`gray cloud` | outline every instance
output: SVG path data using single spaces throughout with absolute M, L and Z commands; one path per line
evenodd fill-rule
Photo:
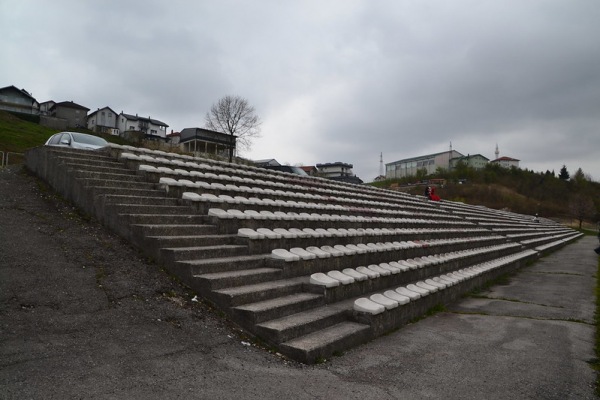
M 400 1 L 280 2 L 270 1 L 252 2 L 226 1 L 212 2 L 164 1 L 91 3 L 64 0 L 48 3 L 6 0 L 0 8 L 0 49 L 12 61 L 0 65 L 1 86 L 13 84 L 31 90 L 38 99 L 73 100 L 93 109 L 108 105 L 119 111 L 148 115 L 165 121 L 175 130 L 201 125 L 209 106 L 226 93 L 247 97 L 263 120 L 263 136 L 246 156 L 253 158 L 274 158 L 291 164 L 342 161 L 355 164 L 355 172 L 367 181 L 378 174 L 380 151 L 386 162 L 427 153 L 447 150 L 451 140 L 456 151 L 492 157 L 497 142 L 502 154 L 521 159 L 521 166 L 536 170 L 558 170 L 563 163 L 573 170 L 580 167 L 600 180 L 598 153 L 600 146 L 600 25 L 600 5 L 594 0 L 527 2 L 516 1 L 493 2 Z

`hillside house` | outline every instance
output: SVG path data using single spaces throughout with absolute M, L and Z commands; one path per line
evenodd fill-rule
M 50 115 L 50 110 L 55 106 L 56 102 L 52 100 L 48 100 L 50 101 L 45 101 L 40 103 L 39 106 L 39 114 L 42 115 Z
M 51 116 L 66 121 L 66 128 L 78 128 L 87 126 L 87 113 L 90 109 L 71 101 L 65 101 L 63 102 L 55 103 L 49 110 Z
M 229 149 L 233 147 L 234 151 L 236 146 L 236 136 L 201 128 L 185 128 L 180 133 L 180 146 L 183 151 L 198 154 L 196 153 L 212 154 L 226 156 L 229 154 Z
M 507 168 L 516 167 L 514 168 L 519 168 L 519 164 L 520 160 L 505 156 L 503 156 L 489 162 L 491 163 L 500 165 L 502 167 Z
M 126 131 L 140 132 L 144 134 L 146 138 L 152 139 L 153 138 L 166 140 L 166 130 L 168 126 L 166 123 L 155 119 L 143 117 L 137 115 L 132 115 L 121 112 L 118 117 L 117 127 L 121 133 L 128 132 Z
M 318 169 L 320 175 L 325 178 L 343 182 L 354 183 L 359 184 L 364 182 L 361 179 L 355 176 L 352 170 L 353 166 L 354 165 L 346 163 L 340 162 L 335 162 L 331 163 L 326 163 L 316 164 L 316 168 Z
M 118 114 L 113 110 L 109 107 L 104 107 L 93 112 L 88 115 L 87 122 L 87 128 L 92 131 L 99 133 L 105 133 L 113 135 L 119 135 L 119 130 L 117 127 Z
M 484 169 L 489 162 L 488 158 L 479 154 L 474 155 L 469 155 L 460 157 L 452 158 L 450 161 L 450 165 L 451 169 L 456 167 L 460 162 L 476 170 Z
M 33 96 L 24 89 L 19 89 L 13 85 L 1 88 L 0 89 L 0 110 L 36 115 L 39 114 L 39 103 Z

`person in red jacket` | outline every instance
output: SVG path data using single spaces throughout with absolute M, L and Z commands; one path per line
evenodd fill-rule
M 435 201 L 440 201 L 441 199 L 435 192 L 435 187 L 431 187 L 430 192 L 430 197 L 429 195 L 430 200 Z

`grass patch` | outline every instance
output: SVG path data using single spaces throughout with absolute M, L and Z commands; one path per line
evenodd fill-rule
M 4 111 L 0 111 L 0 151 L 15 153 L 24 153 L 27 149 L 43 145 L 50 136 L 61 131 L 43 126 L 37 123 L 24 120 L 9 113 Z M 107 141 L 119 144 L 132 144 L 121 137 L 105 134 L 98 134 L 85 129 L 75 129 L 69 128 L 68 131 L 78 131 L 102 137 Z
M 500 285 L 505 286 L 510 284 L 510 278 L 517 272 L 510 272 L 499 276 L 497 278 L 490 280 L 486 282 L 482 285 L 464 294 L 462 297 L 484 298 L 488 298 L 480 293 L 488 290 L 493 286 Z
M 409 324 L 418 322 L 419 321 L 426 318 L 434 315 L 438 313 L 447 311 L 446 306 L 440 303 L 435 305 L 426 311 L 423 315 L 419 316 L 416 317 L 409 321 L 408 322 Z

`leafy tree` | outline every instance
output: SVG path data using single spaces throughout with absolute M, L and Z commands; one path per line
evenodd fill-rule
M 231 135 L 231 142 L 229 154 L 229 162 L 233 160 L 234 144 L 236 142 L 236 147 L 241 150 L 248 150 L 251 146 L 252 139 L 256 138 L 260 136 L 260 128 L 261 122 L 255 111 L 254 107 L 250 106 L 247 100 L 239 96 L 231 96 L 227 95 L 216 102 L 206 114 L 205 119 L 205 127 L 211 130 L 224 133 Z M 236 137 L 234 142 L 234 136 Z
M 559 175 L 558 174 L 559 179 L 566 181 L 569 180 L 570 176 L 566 167 L 564 164 L 560 170 Z
M 423 180 L 426 176 L 427 178 L 427 170 L 424 168 L 419 168 L 416 172 L 416 179 L 419 180 Z
M 573 176 L 572 180 L 578 185 L 585 185 L 587 182 L 587 178 L 582 169 L 580 168 L 579 167 Z

